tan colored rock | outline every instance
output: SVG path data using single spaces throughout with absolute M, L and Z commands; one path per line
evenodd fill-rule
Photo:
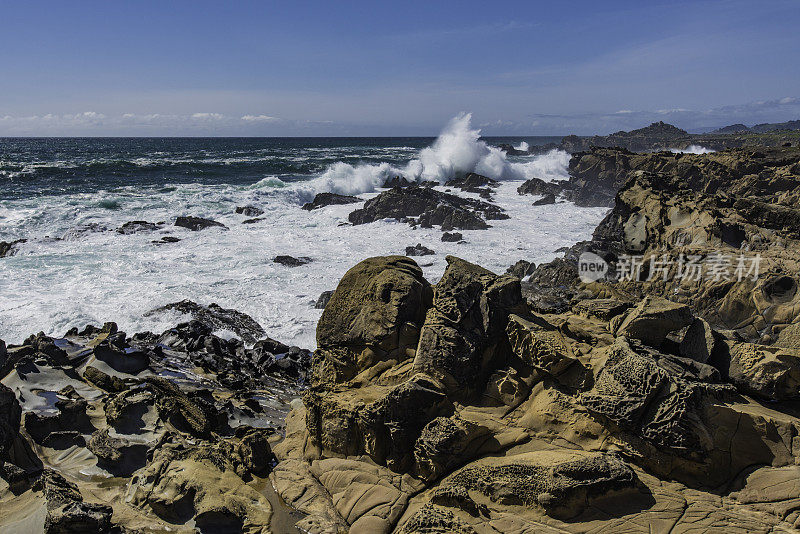
M 639 340 L 651 346 L 659 347 L 669 333 L 688 326 L 694 320 L 688 305 L 675 303 L 664 299 L 647 297 L 625 316 L 616 333 L 620 335 Z
M 414 370 L 424 372 L 442 381 L 448 394 L 463 400 L 482 390 L 490 373 L 492 363 L 505 357 L 502 344 L 509 313 L 525 313 L 527 308 L 521 295 L 519 279 L 509 275 L 498 276 L 483 268 L 454 257 L 447 256 L 448 266 L 434 289 L 433 307 L 429 310 L 420 334 L 420 340 L 414 362 Z
M 746 343 L 733 343 L 730 347 L 730 366 L 727 374 L 740 390 L 770 400 L 786 400 L 800 398 L 800 353 L 792 349 L 786 349 Z
M 407 348 L 416 348 L 418 333 L 431 299 L 430 285 L 423 279 L 421 270 L 412 259 L 401 256 L 367 258 L 349 270 L 342 279 L 327 305 L 318 324 L 317 331 L 318 350 L 314 354 L 313 383 L 332 383 L 345 381 L 354 377 L 361 371 L 384 359 L 405 359 Z

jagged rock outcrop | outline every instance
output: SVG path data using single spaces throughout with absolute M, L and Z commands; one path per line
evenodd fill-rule
M 361 202 L 361 200 L 357 197 L 332 193 L 318 193 L 311 202 L 305 203 L 302 207 L 303 210 L 310 211 L 332 205 L 341 205 Z
M 464 198 L 425 187 L 416 186 L 395 187 L 367 201 L 363 208 L 350 213 L 349 222 L 358 225 L 388 218 L 414 223 L 425 227 L 440 226 L 445 231 L 456 229 L 467 230 L 484 229 L 488 227 L 486 220 L 508 219 L 508 215 L 498 206 L 478 200 Z

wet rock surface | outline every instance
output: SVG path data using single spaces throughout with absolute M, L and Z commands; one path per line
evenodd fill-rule
M 209 228 L 216 227 L 227 229 L 225 225 L 214 220 L 191 216 L 178 216 L 175 222 L 175 226 L 186 228 L 192 231 L 198 231 Z
M 302 392 L 310 364 L 310 352 L 270 339 L 245 313 L 183 301 L 174 308 L 199 317 L 160 334 L 145 332 L 129 337 L 112 323 L 72 330 L 60 339 L 39 334 L 29 337 L 21 346 L 0 344 L 0 362 L 3 374 L 0 384 L 0 530 L 57 533 L 146 531 L 207 532 L 241 531 L 248 524 L 257 532 L 273 532 L 274 505 L 283 506 L 263 494 L 264 481 L 276 463 L 271 447 L 280 438 L 290 401 Z M 255 338 L 250 348 L 237 338 L 223 339 L 212 334 L 212 329 L 238 326 Z
M 459 197 L 430 188 L 414 185 L 403 188 L 395 187 L 367 201 L 363 208 L 350 213 L 349 221 L 354 224 L 364 224 L 388 218 L 419 225 L 425 227 L 440 226 L 444 232 L 455 229 L 468 230 L 485 229 L 489 226 L 486 220 L 496 220 L 509 218 L 502 209 L 495 205 L 478 200 Z
M 302 206 L 302 209 L 309 211 L 332 205 L 341 205 L 361 202 L 362 200 L 357 197 L 332 193 L 317 193 L 312 202 L 307 203 Z

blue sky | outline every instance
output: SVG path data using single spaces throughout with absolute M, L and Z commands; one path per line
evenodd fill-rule
M 457 112 L 469 111 L 485 134 L 542 135 L 606 133 L 664 120 L 692 130 L 738 122 L 750 124 L 800 118 L 800 2 L 796 0 L 657 2 L 515 2 L 338 2 L 324 1 L 266 2 L 148 1 L 124 2 L 0 1 L 0 135 L 433 135 Z

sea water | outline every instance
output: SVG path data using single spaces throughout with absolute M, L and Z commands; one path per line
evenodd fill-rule
M 568 203 L 532 207 L 534 197 L 518 195 L 516 189 L 526 178 L 567 179 L 568 154 L 556 150 L 537 156 L 506 157 L 494 144 L 542 145 L 555 139 L 524 137 L 483 140 L 464 114 L 448 124 L 438 138 L 208 138 L 0 139 L 0 240 L 27 239 L 13 256 L 0 258 L 0 339 L 16 344 L 35 331 L 60 336 L 69 328 L 114 321 L 127 333 L 147 330 L 159 332 L 187 319 L 176 313 L 146 314 L 155 307 L 183 299 L 234 308 L 253 316 L 273 339 L 311 349 L 315 348 L 315 327 L 322 311 L 313 307 L 321 292 L 334 289 L 345 272 L 364 257 L 404 253 L 405 247 L 421 243 L 437 254 L 415 258 L 431 283 L 441 277 L 450 253 L 500 273 L 521 258 L 538 263 L 554 259 L 558 249 L 589 237 L 607 208 L 580 208 Z M 327 191 L 370 198 L 380 193 L 384 179 L 400 174 L 409 179 L 443 182 L 455 174 L 473 171 L 501 180 L 492 201 L 506 210 L 511 219 L 491 222 L 488 230 L 462 231 L 465 243 L 442 243 L 440 229 L 415 228 L 391 219 L 358 226 L 348 225 L 348 214 L 361 204 L 331 206 L 309 212 L 300 208 L 318 192 Z M 206 217 L 225 224 L 229 229 L 211 228 L 196 232 L 173 226 L 179 215 Z M 159 231 L 125 235 L 114 230 L 133 219 L 165 224 Z M 245 224 L 234 208 L 250 204 L 264 211 L 261 222 Z M 276 255 L 308 256 L 313 262 L 293 268 L 273 263 Z M 164 236 L 180 238 L 177 243 L 153 244 Z M 469 197 L 479 197 L 453 189 L 453 193 Z

